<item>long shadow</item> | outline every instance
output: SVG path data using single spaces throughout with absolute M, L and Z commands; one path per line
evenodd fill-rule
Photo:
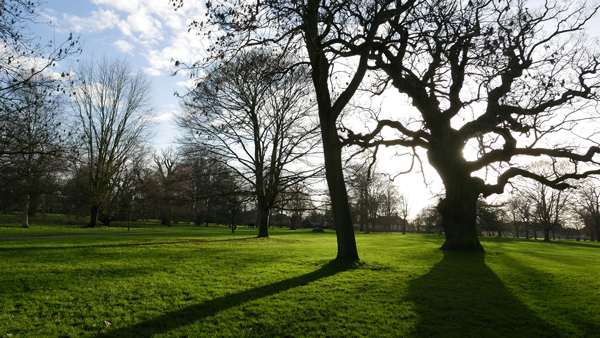
M 27 252 L 35 250 L 64 250 L 77 249 L 100 248 L 115 248 L 128 247 L 149 246 L 153 246 L 170 244 L 185 243 L 181 241 L 172 241 L 166 242 L 137 243 L 131 244 L 132 243 L 124 244 L 97 244 L 69 246 L 70 245 L 56 246 L 44 246 L 20 247 L 0 248 L 0 252 L 14 252 L 23 251 Z
M 408 300 L 413 302 L 419 319 L 410 336 L 416 337 L 444 337 L 449 336 L 472 337 L 567 337 L 540 318 L 508 290 L 503 283 L 484 262 L 485 254 L 445 252 L 443 259 L 439 262 L 425 275 L 411 282 L 408 291 Z
M 593 242 L 589 241 L 588 242 L 582 241 L 575 241 L 561 240 L 555 241 L 557 240 L 553 240 L 549 242 L 539 241 L 539 242 L 546 245 L 550 244 L 551 245 L 575 246 L 593 249 L 600 249 L 600 244 L 599 246 L 597 242 Z
M 13 247 L 0 247 L 0 252 L 15 252 L 22 251 L 45 250 L 83 249 L 90 248 L 115 248 L 128 247 L 149 246 L 153 246 L 171 244 L 195 244 L 225 242 L 242 242 L 256 239 L 256 237 L 242 237 L 240 238 L 235 238 L 215 240 L 208 238 L 198 238 L 196 239 L 184 238 L 168 241 L 154 241 L 139 243 L 122 243 L 116 242 L 113 244 L 93 244 L 96 242 L 90 242 L 90 245 L 79 245 L 71 246 L 62 242 L 63 245 L 49 246 L 51 245 L 43 246 L 35 246 Z M 125 239 L 120 239 L 124 242 L 132 239 L 129 238 Z
M 248 290 L 238 293 L 224 296 L 168 313 L 163 315 L 129 327 L 112 330 L 102 334 L 97 335 L 96 337 L 152 337 L 193 323 L 233 307 L 262 298 L 271 296 L 297 287 L 306 285 L 317 280 L 329 277 L 341 272 L 355 267 L 354 263 L 347 263 L 333 261 L 315 271 L 296 277 L 285 280 L 272 284 Z
M 536 240 L 532 238 L 531 239 L 519 238 L 500 238 L 500 240 L 505 240 L 510 241 L 513 243 L 532 243 L 540 245 L 553 245 L 576 246 L 583 247 L 585 248 L 600 249 L 600 243 L 593 241 L 587 241 L 561 240 L 551 240 L 550 242 L 546 242 L 541 239 Z M 498 240 L 498 237 L 480 237 L 481 242 L 494 242 Z

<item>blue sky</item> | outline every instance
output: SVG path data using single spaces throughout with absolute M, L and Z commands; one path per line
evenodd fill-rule
M 188 32 L 189 22 L 203 18 L 205 13 L 204 0 L 186 0 L 184 8 L 177 11 L 169 4 L 169 0 L 49 0 L 42 4 L 41 23 L 33 28 L 47 41 L 52 40 L 55 33 L 57 42 L 64 41 L 71 33 L 80 36 L 83 46 L 82 59 L 88 59 L 93 56 L 99 58 L 104 55 L 123 58 L 129 60 L 132 66 L 145 72 L 154 83 L 153 97 L 157 112 L 155 121 L 157 134 L 153 146 L 157 149 L 165 148 L 175 140 L 178 131 L 172 124 L 173 117 L 180 108 L 174 92 L 184 93 L 189 80 L 185 75 L 171 76 L 174 65 L 173 59 L 188 63 L 199 59 L 203 50 L 202 39 L 193 33 Z M 400 176 L 396 182 L 401 190 L 408 195 L 413 205 L 411 216 L 415 215 L 423 206 L 434 202 L 431 192 L 440 192 L 437 175 L 432 173 L 427 174 L 427 181 L 435 183 L 427 187 L 421 183 L 423 179 L 419 173 Z M 588 26 L 588 34 L 598 36 L 600 20 L 597 15 Z M 382 166 L 397 166 L 399 159 L 381 154 Z M 58 69 L 59 73 L 69 68 L 69 62 L 62 62 Z M 400 103 L 393 100 L 387 104 L 396 105 Z
M 171 123 L 174 113 L 180 108 L 174 95 L 175 91 L 184 92 L 188 78 L 184 75 L 170 76 L 174 65 L 172 59 L 187 61 L 198 59 L 202 49 L 202 40 L 193 33 L 188 32 L 188 23 L 205 15 L 203 1 L 188 0 L 183 10 L 174 11 L 168 0 L 56 0 L 42 3 L 40 23 L 34 27 L 46 42 L 53 39 L 54 34 L 58 42 L 65 40 L 70 33 L 80 37 L 83 44 L 81 59 L 100 58 L 104 55 L 127 59 L 135 69 L 140 69 L 150 77 L 154 84 L 153 98 L 157 111 L 156 117 L 157 131 L 154 146 L 161 149 L 173 142 L 176 131 Z M 68 68 L 75 60 L 61 63 L 60 68 Z

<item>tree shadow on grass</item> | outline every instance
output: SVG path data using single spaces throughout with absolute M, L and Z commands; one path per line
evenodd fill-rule
M 554 245 L 573 246 L 586 248 L 595 249 L 600 249 L 600 243 L 596 242 L 588 241 L 580 241 L 558 240 L 553 240 L 549 242 L 540 241 L 538 242 L 542 244 L 549 245 L 547 244 Z
M 14 247 L 0 248 L 0 252 L 4 252 L 7 253 L 23 251 L 24 252 L 28 252 L 36 250 L 64 250 L 81 249 L 104 248 L 115 248 L 134 247 L 155 246 L 159 245 L 176 244 L 186 244 L 181 241 L 164 241 L 162 242 L 131 243 L 124 242 L 126 243 L 102 244 L 98 244 L 90 243 L 90 245 L 73 245 L 73 246 L 68 243 L 62 245 L 50 246 L 30 246 Z
M 315 271 L 296 277 L 284 280 L 276 283 L 213 299 L 175 311 L 167 313 L 163 315 L 129 327 L 116 329 L 98 335 L 95 337 L 150 337 L 170 331 L 185 326 L 214 315 L 222 311 L 259 299 L 277 294 L 297 287 L 304 286 L 316 281 L 356 267 L 356 264 L 352 262 L 341 262 L 333 261 Z
M 444 257 L 425 275 L 411 282 L 408 291 L 408 300 L 413 302 L 419 319 L 410 336 L 417 337 L 566 337 L 538 316 L 512 294 L 484 261 L 485 254 L 444 252 Z

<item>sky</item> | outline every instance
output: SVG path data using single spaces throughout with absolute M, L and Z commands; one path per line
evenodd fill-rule
M 156 110 L 155 124 L 157 133 L 153 145 L 155 149 L 164 149 L 176 141 L 177 130 L 173 124 L 173 118 L 180 108 L 174 92 L 184 93 L 191 80 L 183 74 L 172 75 L 175 68 L 174 60 L 188 63 L 199 59 L 204 48 L 200 37 L 188 30 L 189 23 L 204 17 L 205 12 L 204 1 L 198 0 L 187 0 L 184 7 L 176 11 L 168 0 L 50 0 L 42 3 L 40 21 L 34 28 L 44 41 L 65 41 L 71 32 L 83 42 L 83 52 L 81 56 L 61 63 L 56 71 L 67 70 L 75 64 L 77 59 L 102 58 L 104 55 L 128 60 L 134 69 L 141 69 L 154 84 L 153 97 Z M 411 205 L 411 219 L 424 206 L 436 203 L 432 193 L 441 193 L 441 186 L 437 174 L 426 164 L 425 177 L 418 172 L 398 177 L 395 181 L 401 193 L 407 195 Z M 390 158 L 391 151 L 381 153 L 379 157 L 381 167 L 394 167 L 398 171 L 410 167 L 408 162 L 400 158 Z M 589 31 L 595 36 L 600 26 L 600 18 L 595 18 Z M 392 102 L 391 105 L 402 103 Z
M 175 11 L 167 0 L 53 0 L 42 3 L 41 10 L 40 24 L 35 26 L 44 41 L 50 41 L 54 39 L 59 43 L 67 38 L 70 33 L 80 37 L 83 47 L 82 56 L 63 62 L 58 66 L 67 69 L 72 66 L 80 59 L 101 58 L 105 56 L 128 60 L 134 69 L 143 71 L 155 85 L 152 95 L 156 109 L 156 133 L 154 147 L 159 149 L 167 147 L 174 142 L 177 132 L 172 124 L 174 113 L 180 109 L 174 92 L 185 93 L 187 77 L 183 75 L 171 76 L 174 69 L 174 60 L 194 60 L 202 50 L 201 40 L 193 33 L 188 32 L 188 24 L 194 19 L 198 19 L 204 12 L 203 2 L 192 0 L 186 2 L 184 10 Z

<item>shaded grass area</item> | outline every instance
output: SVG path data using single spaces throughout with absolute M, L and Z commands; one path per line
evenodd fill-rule
M 0 214 L 0 237 L 42 236 L 74 234 L 105 233 L 119 233 L 128 231 L 128 221 L 115 221 L 109 226 L 103 225 L 99 222 L 100 226 L 95 228 L 84 228 L 89 222 L 89 217 L 84 217 L 76 218 L 75 216 L 56 214 L 37 215 L 29 218 L 29 228 L 21 228 L 21 214 Z M 130 232 L 167 231 L 197 229 L 206 229 L 205 225 L 196 225 L 193 223 L 180 223 L 174 224 L 170 227 L 161 225 L 159 220 L 136 220 L 131 222 Z M 208 228 L 226 228 L 226 226 L 211 223 Z
M 595 263 L 600 257 L 600 246 L 595 243 L 567 242 L 547 243 L 511 239 L 481 238 L 487 254 L 472 255 L 439 251 L 444 238 L 438 235 L 356 234 L 362 262 L 349 265 L 331 262 L 336 253 L 334 233 L 276 230 L 269 239 L 257 239 L 254 231 L 240 230 L 233 234 L 220 230 L 168 233 L 158 233 L 133 237 L 121 236 L 0 241 L 0 335 L 70 337 L 205 337 L 592 337 L 600 335 L 600 270 Z

